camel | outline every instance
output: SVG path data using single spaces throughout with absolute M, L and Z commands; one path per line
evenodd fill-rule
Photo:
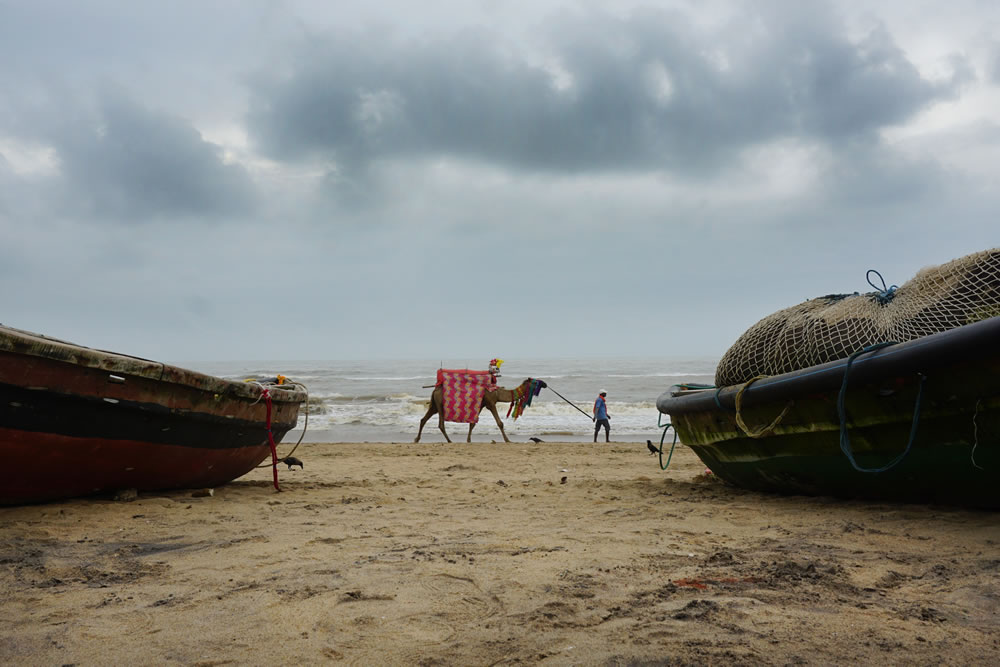
M 480 413 L 485 408 L 490 410 L 506 443 L 510 442 L 496 408 L 496 403 L 510 403 L 525 395 L 530 390 L 531 378 L 524 381 L 513 390 L 498 386 L 495 390 L 485 392 L 479 409 Z M 420 422 L 420 427 L 414 442 L 418 444 L 425 424 L 434 414 L 439 414 L 439 427 L 447 442 L 452 443 L 444 427 L 443 392 L 441 386 L 436 386 L 432 393 L 428 410 Z M 470 423 L 467 442 L 471 443 L 471 435 L 476 423 Z M 546 386 L 544 382 L 539 381 L 542 387 Z

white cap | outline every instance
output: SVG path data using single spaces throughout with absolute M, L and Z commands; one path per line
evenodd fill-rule
M 606 395 L 607 393 L 608 392 L 604 389 L 603 389 L 598 393 L 601 395 Z

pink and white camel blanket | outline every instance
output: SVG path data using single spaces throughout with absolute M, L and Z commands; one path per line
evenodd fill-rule
M 487 371 L 482 371 L 463 369 L 438 369 L 437 374 L 437 385 L 442 387 L 443 399 L 443 410 L 444 421 L 475 424 L 478 420 L 483 397 L 486 391 L 495 389 L 496 385 L 492 375 Z

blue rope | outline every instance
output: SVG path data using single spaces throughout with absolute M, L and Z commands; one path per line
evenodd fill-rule
M 658 417 L 658 427 L 663 429 L 660 442 L 659 452 L 659 465 L 662 471 L 668 468 L 678 440 L 678 434 L 676 428 L 674 430 L 674 437 L 673 442 L 666 465 L 663 464 L 662 453 L 663 455 L 663 445 L 666 433 L 668 429 L 672 428 L 672 424 L 668 423 L 664 425 L 660 423 L 662 416 L 662 412 Z
M 884 279 L 878 271 L 873 269 L 869 269 L 866 274 L 866 279 L 868 282 L 874 289 L 879 290 L 879 294 L 876 297 L 880 305 L 886 305 L 892 300 L 898 287 L 897 285 L 893 285 L 887 288 Z M 874 273 L 878 277 L 882 284 L 881 291 L 876 284 L 872 282 L 870 275 Z
M 837 407 L 840 420 L 840 447 L 855 470 L 865 473 L 879 473 L 884 472 L 892 468 L 902 461 L 910 451 L 914 442 L 918 426 L 920 409 L 926 376 L 918 372 L 920 382 L 908 442 L 904 451 L 885 466 L 869 469 L 860 467 L 854 458 L 847 429 L 847 419 L 845 401 L 850 368 L 852 363 L 859 355 L 896 344 L 895 342 L 883 342 L 865 348 L 852 354 L 849 358 L 845 370 L 844 379 L 839 393 Z

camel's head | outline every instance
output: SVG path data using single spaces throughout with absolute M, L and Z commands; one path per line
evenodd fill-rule
M 526 406 L 530 406 L 532 397 L 536 396 L 540 393 L 541 389 L 548 386 L 543 380 L 528 378 L 512 392 L 511 410 L 508 414 L 512 411 L 515 421 L 523 412 Z

